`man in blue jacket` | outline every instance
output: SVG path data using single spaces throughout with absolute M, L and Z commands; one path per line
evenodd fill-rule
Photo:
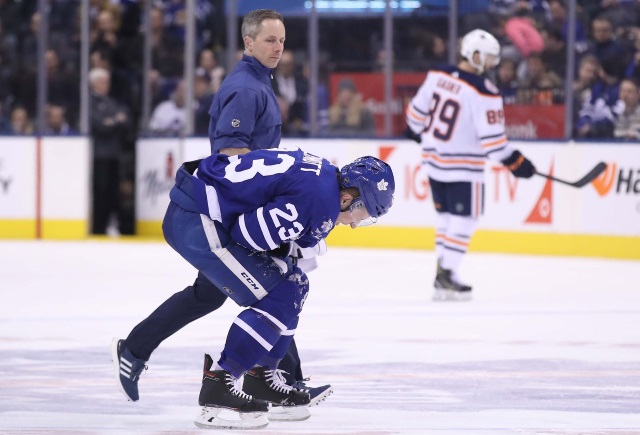
M 260 9 L 251 12 L 244 17 L 241 30 L 245 49 L 243 56 L 234 69 L 225 79 L 215 96 L 209 112 L 211 116 L 209 131 L 212 154 L 238 155 L 247 153 L 252 150 L 277 147 L 280 143 L 282 122 L 279 106 L 270 84 L 271 70 L 277 66 L 284 47 L 285 29 L 281 14 L 272 10 Z M 142 371 L 154 350 L 167 338 L 191 322 L 216 310 L 226 301 L 227 295 L 217 287 L 200 271 L 194 283 L 171 297 L 131 331 L 126 340 L 113 339 L 112 354 L 119 373 L 118 378 L 125 396 L 132 401 L 137 401 L 139 397 L 137 382 Z M 292 340 L 279 368 L 287 373 L 287 383 L 311 395 L 311 405 L 317 405 L 332 392 L 330 385 L 312 388 L 304 384 L 297 348 Z M 128 360 L 122 361 L 122 355 L 129 355 Z

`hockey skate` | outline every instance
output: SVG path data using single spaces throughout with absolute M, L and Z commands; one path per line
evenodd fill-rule
M 452 275 L 451 270 L 441 268 L 440 262 L 438 262 L 437 272 L 434 284 L 434 294 L 432 299 L 435 301 L 467 301 L 472 299 L 472 287 L 468 285 L 458 282 Z
M 297 381 L 293 384 L 293 388 L 305 392 L 309 393 L 310 399 L 309 407 L 316 406 L 326 399 L 329 395 L 333 393 L 332 385 L 325 385 L 317 387 L 311 387 L 307 386 L 305 382 L 310 380 L 308 378 L 304 378 L 306 379 Z
M 262 400 L 267 400 L 270 404 L 270 408 L 268 418 L 275 421 L 299 421 L 308 419 L 310 416 L 309 406 L 310 402 L 310 396 L 308 392 L 298 390 L 287 384 L 281 370 L 270 370 L 265 367 L 254 367 L 245 374 L 243 388 L 244 392 Z
M 235 378 L 232 374 L 224 370 L 211 370 L 213 361 L 209 354 L 205 354 L 202 385 L 199 397 L 199 404 L 202 408 L 201 413 L 194 422 L 197 427 L 205 429 L 258 429 L 266 427 L 269 422 L 267 415 L 269 409 L 268 402 L 256 399 L 243 392 L 239 385 L 240 379 Z
M 114 365 L 117 382 L 121 391 L 129 401 L 135 401 L 139 400 L 138 381 L 142 371 L 147 369 L 146 361 L 135 357 L 128 348 L 125 347 L 125 341 L 114 337 L 111 344 L 112 361 Z

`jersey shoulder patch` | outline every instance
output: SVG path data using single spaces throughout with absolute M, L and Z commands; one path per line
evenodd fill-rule
M 499 94 L 499 90 L 489 79 L 485 79 L 484 84 L 484 88 L 485 86 L 486 90 L 495 95 L 497 95 Z
M 462 80 L 477 90 L 480 94 L 494 97 L 499 95 L 499 91 L 495 85 L 488 79 L 482 76 L 464 71 L 456 68 L 455 74 Z

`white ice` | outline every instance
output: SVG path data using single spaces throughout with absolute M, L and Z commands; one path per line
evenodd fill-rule
M 433 252 L 331 248 L 320 260 L 320 268 L 310 274 L 311 288 L 296 336 L 305 374 L 313 385 L 332 383 L 335 393 L 312 411 L 312 418 L 303 422 L 272 422 L 261 434 L 640 434 L 640 261 L 524 256 L 469 253 L 461 270 L 463 278 L 475 286 L 473 302 L 431 302 L 435 263 Z M 204 352 L 219 354 L 229 325 L 240 309 L 229 300 L 220 310 L 190 325 L 163 343 L 150 360 L 140 383 L 141 401 L 127 403 L 116 386 L 108 348 L 113 336 L 123 337 L 161 302 L 193 281 L 196 272 L 163 242 L 93 241 L 76 242 L 0 241 L 0 434 L 201 434 L 194 425 Z

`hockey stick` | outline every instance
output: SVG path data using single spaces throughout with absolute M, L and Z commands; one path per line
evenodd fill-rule
M 603 162 L 600 162 L 584 176 L 580 179 L 575 182 L 571 182 L 557 178 L 553 176 L 536 171 L 535 174 L 551 180 L 559 182 L 573 187 L 580 188 L 590 183 L 596 178 L 606 169 L 607 165 Z

